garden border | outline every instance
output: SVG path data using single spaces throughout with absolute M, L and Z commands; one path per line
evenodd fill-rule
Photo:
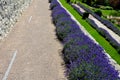
M 80 24 L 77 20 L 76 20 L 71 13 L 70 12 L 71 15 L 69 16 L 72 16 L 74 19 L 71 19 L 74 20 L 75 19 L 75 21 L 77 21 L 79 23 L 76 24 Z M 69 12 L 69 11 L 64 8 L 63 5 L 61 5 L 63 9 L 65 9 L 69 15 Z M 112 60 L 108 59 L 111 61 L 113 60 L 114 61 L 111 57 Z M 107 56 L 110 56 L 107 54 L 106 52 Z M 58 0 L 57 1 L 61 4 Z M 89 38 L 92 40 L 94 39 Z M 83 28 L 84 28 L 84 27 L 83 26 Z M 87 31 L 86 30 L 86 32 L 87 32 Z M 88 37 L 89 37 L 89 36 L 88 35 Z M 100 46 L 100 45 L 99 44 L 99 46 Z

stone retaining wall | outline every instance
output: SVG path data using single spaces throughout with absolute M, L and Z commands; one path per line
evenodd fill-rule
M 31 0 L 0 0 L 0 40 L 4 38 L 4 36 L 5 38 L 8 33 L 8 31 L 9 33 L 11 29 L 13 25 L 14 25 L 18 18 L 22 13 L 25 8 L 30 4 Z

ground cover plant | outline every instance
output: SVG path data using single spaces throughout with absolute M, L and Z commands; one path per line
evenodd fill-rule
M 69 80 L 120 80 L 119 76 L 118 78 L 118 73 L 110 63 L 109 65 L 109 60 L 107 56 L 105 54 L 102 47 L 101 47 L 97 44 L 81 31 L 81 30 L 75 21 L 72 20 L 70 16 L 66 11 L 66 10 L 61 7 L 58 3 L 57 0 L 52 0 L 51 3 L 53 5 L 52 3 L 54 2 L 54 4 L 58 4 L 56 7 L 55 5 L 52 9 L 52 15 L 53 23 L 55 24 L 56 28 L 56 32 L 58 37 L 60 37 L 59 39 L 63 42 L 64 46 L 63 53 L 63 55 L 62 55 L 65 62 L 66 69 L 66 76 L 67 76 Z M 61 12 L 65 12 L 64 13 L 60 15 Z

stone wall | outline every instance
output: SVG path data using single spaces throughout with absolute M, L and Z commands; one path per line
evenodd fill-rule
M 18 18 L 22 13 L 25 8 L 30 4 L 31 0 L 0 0 L 0 40 L 4 38 L 5 36 L 6 38 L 6 36 L 10 31 L 17 20 Z

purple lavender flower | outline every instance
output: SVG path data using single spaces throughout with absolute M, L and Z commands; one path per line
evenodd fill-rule
M 58 5 L 53 7 L 55 8 L 52 8 L 52 16 L 53 20 L 55 23 L 57 36 L 61 39 L 62 39 L 63 45 L 64 43 L 63 55 L 62 55 L 65 62 L 66 69 L 66 76 L 68 76 L 68 79 L 71 80 L 120 80 L 120 77 L 118 77 L 118 71 L 116 71 L 114 67 L 110 64 L 109 65 L 109 61 L 103 50 L 104 49 L 97 44 L 92 41 L 89 37 L 85 35 L 76 23 L 76 22 L 72 20 L 69 14 L 58 4 L 57 0 L 52 0 L 51 5 L 57 4 Z

